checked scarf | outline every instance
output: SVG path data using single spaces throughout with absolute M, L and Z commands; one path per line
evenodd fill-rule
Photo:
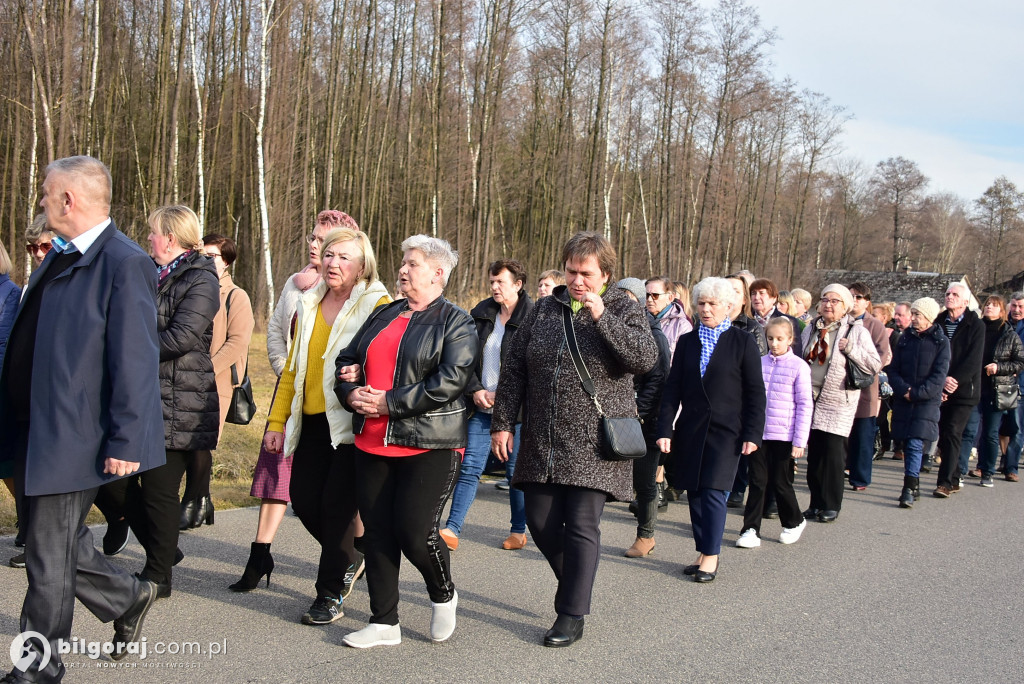
M 701 343 L 700 374 L 703 379 L 710 359 L 720 337 L 732 324 L 730 319 L 726 317 L 721 324 L 714 328 L 708 328 L 702 322 L 698 327 L 698 335 Z

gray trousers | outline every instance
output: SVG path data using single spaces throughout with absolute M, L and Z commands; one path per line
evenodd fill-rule
M 114 566 L 94 547 L 92 534 L 84 522 L 98 490 L 92 489 L 70 493 L 27 497 L 26 564 L 28 587 L 19 623 L 22 631 L 34 631 L 45 636 L 50 642 L 50 661 L 42 671 L 36 669 L 42 654 L 22 676 L 29 681 L 59 682 L 65 672 L 58 649 L 58 639 L 70 640 L 75 597 L 102 622 L 109 622 L 123 615 L 133 603 L 140 590 L 139 581 L 133 576 Z M 32 639 L 25 646 L 40 648 Z

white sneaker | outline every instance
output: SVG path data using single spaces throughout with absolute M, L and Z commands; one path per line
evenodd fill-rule
M 740 548 L 758 548 L 761 544 L 761 540 L 756 531 L 752 528 L 746 528 L 736 542 L 736 546 Z
M 381 645 L 397 645 L 401 643 L 401 634 L 400 625 L 387 625 L 375 623 L 371 623 L 362 629 L 345 635 L 342 640 L 345 645 L 356 648 L 368 648 Z
M 785 544 L 792 544 L 799 540 L 802 533 L 806 526 L 806 519 L 800 521 L 799 525 L 793 528 L 783 528 L 779 538 L 780 543 Z
M 456 611 L 458 599 L 457 591 L 454 591 L 451 601 L 443 603 L 435 603 L 431 602 L 432 608 L 432 613 L 430 625 L 430 637 L 433 642 L 442 642 L 448 639 L 454 631 L 456 624 Z

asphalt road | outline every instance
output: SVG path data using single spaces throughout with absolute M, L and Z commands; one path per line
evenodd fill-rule
M 539 642 L 553 620 L 554 576 L 533 544 L 516 553 L 498 548 L 508 530 L 507 494 L 483 482 L 452 564 L 460 598 L 456 633 L 446 644 L 432 644 L 427 637 L 430 607 L 421 579 L 410 564 L 402 568 L 402 645 L 364 650 L 343 647 L 341 637 L 368 622 L 368 597 L 362 580 L 345 604 L 345 618 L 327 627 L 303 626 L 298 619 L 312 601 L 318 548 L 294 516 L 287 516 L 272 550 L 277 565 L 270 587 L 239 595 L 226 589 L 240 575 L 256 525 L 256 509 L 218 512 L 215 525 L 182 534 L 180 545 L 187 557 L 176 570 L 172 597 L 158 602 L 146 619 L 147 659 L 130 656 L 115 668 L 109 660 L 69 654 L 67 682 L 169 682 L 200 677 L 206 682 L 440 682 L 539 681 L 868 682 L 1020 682 L 1024 636 L 1023 485 L 997 480 L 994 490 L 968 483 L 964 491 L 947 500 L 932 499 L 933 475 L 921 483 L 928 493 L 911 511 L 896 508 L 903 464 L 886 459 L 875 463 L 875 482 L 866 492 L 847 492 L 842 514 L 835 524 L 810 523 L 801 540 L 791 547 L 778 544 L 779 521 L 764 521 L 762 546 L 754 551 L 733 548 L 742 520 L 736 511 L 729 514 L 720 575 L 712 584 L 697 585 L 680 574 L 694 556 L 686 503 L 673 503 L 659 521 L 654 555 L 635 561 L 621 556 L 635 536 L 635 524 L 624 503 L 607 506 L 603 522 L 603 551 L 593 606 L 582 641 L 567 649 L 547 649 Z M 14 637 L 26 584 L 24 571 L 2 567 L 0 632 L 5 640 Z M 113 631 L 77 604 L 73 636 L 89 641 L 108 641 Z M 114 560 L 133 572 L 144 564 L 140 547 L 134 542 Z M 170 654 L 181 642 L 199 642 L 205 654 Z M 802 505 L 809 499 L 800 474 L 797 493 Z M 15 553 L 10 537 L 0 547 Z

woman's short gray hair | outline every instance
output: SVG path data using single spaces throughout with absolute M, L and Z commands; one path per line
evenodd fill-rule
M 719 277 L 709 277 L 702 280 L 693 287 L 692 294 L 692 300 L 695 307 L 701 299 L 711 300 L 717 303 L 727 303 L 731 305 L 735 304 L 736 300 L 736 291 L 730 283 L 728 279 Z
M 418 250 L 423 254 L 425 259 L 442 269 L 443 286 L 447 286 L 450 274 L 457 264 L 459 259 L 458 252 L 452 249 L 448 241 L 423 234 L 418 234 L 405 239 L 401 245 L 403 253 L 412 250 Z

